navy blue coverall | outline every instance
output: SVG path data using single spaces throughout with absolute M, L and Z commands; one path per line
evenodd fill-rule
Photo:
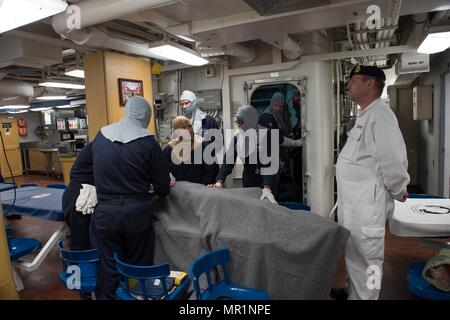
M 242 162 L 244 167 L 242 178 L 242 185 L 244 188 L 251 187 L 257 187 L 262 188 L 266 185 L 272 188 L 274 181 L 274 175 L 261 175 L 261 168 L 269 165 L 261 165 L 258 155 L 258 164 L 249 164 L 249 157 L 245 158 Z M 232 173 L 237 156 L 237 147 L 236 147 L 238 138 L 235 135 L 233 139 L 234 149 L 234 164 L 226 164 L 227 153 L 230 152 L 230 147 L 224 155 L 223 162 L 220 168 L 219 173 L 216 180 L 220 180 L 224 181 L 228 175 Z M 270 156 L 270 150 L 269 153 Z
M 86 213 L 86 215 L 76 210 L 76 202 L 83 184 L 95 185 L 93 170 L 92 143 L 90 143 L 85 145 L 78 155 L 76 160 L 74 163 L 70 172 L 70 182 L 63 194 L 62 200 L 62 204 L 65 220 L 69 227 L 70 231 L 70 244 L 71 250 L 86 250 L 91 249 L 89 230 L 91 215 Z
M 91 235 L 100 254 L 100 264 L 97 278 L 96 295 L 98 299 L 114 299 L 119 282 L 119 275 L 115 268 L 114 253 L 118 253 L 121 258 L 128 263 L 136 265 L 153 265 L 154 243 L 154 237 L 152 209 L 149 192 L 152 185 L 156 194 L 160 196 L 168 195 L 170 191 L 170 183 L 169 168 L 166 160 L 158 143 L 153 136 L 145 136 L 127 143 L 113 142 L 109 140 L 99 131 L 93 143 L 94 174 L 95 178 L 98 202 L 91 220 Z
M 168 145 L 164 148 L 163 152 L 169 164 L 170 171 L 177 181 L 185 181 L 207 185 L 215 182 L 215 178 L 217 174 L 218 169 L 218 165 L 214 163 L 210 165 L 206 164 L 203 160 L 201 164 L 194 164 L 194 150 L 191 151 L 191 157 L 190 159 L 191 163 L 185 163 L 175 164 L 172 160 L 172 147 Z M 202 143 L 202 153 L 208 144 L 204 140 Z

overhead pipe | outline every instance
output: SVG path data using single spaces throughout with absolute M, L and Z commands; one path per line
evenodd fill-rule
M 196 49 L 201 53 L 203 57 L 209 57 L 225 55 L 233 56 L 239 58 L 242 62 L 247 63 L 253 61 L 256 55 L 256 51 L 254 46 L 249 44 L 235 43 L 229 45 L 221 46 L 214 46 L 208 45 L 203 47 L 202 44 L 198 45 Z
M 246 62 L 244 63 L 249 63 L 255 59 L 256 53 L 255 47 L 251 45 L 246 45 L 238 43 L 233 43 L 235 44 L 226 45 L 225 50 L 225 54 L 232 56 L 239 57 L 241 61 Z
M 445 19 L 450 12 L 450 10 L 442 10 L 444 11 L 439 11 L 434 14 L 430 22 L 431 24 L 435 24 Z
M 174 0 L 135 0 L 131 1 L 127 0 L 96 0 L 94 1 L 84 0 L 69 6 L 67 10 L 52 17 L 52 25 L 54 30 L 59 34 L 70 39 L 70 33 L 79 29 L 74 29 L 74 27 L 82 29 L 86 27 L 98 24 L 136 13 L 152 9 L 158 7 L 178 2 Z M 79 8 L 79 12 L 70 10 Z M 73 22 L 79 22 L 78 26 Z M 75 20 L 79 17 L 79 21 Z
M 274 46 L 282 50 L 283 54 L 290 59 L 296 59 L 302 55 L 303 50 L 299 43 L 294 40 L 287 34 L 280 35 L 276 34 L 270 35 L 264 35 L 261 40 Z
M 412 16 L 412 20 L 414 24 L 414 40 L 417 44 L 422 39 L 424 31 L 424 28 L 428 21 L 429 15 L 428 13 L 422 13 L 420 14 L 416 14 Z
M 140 39 L 122 34 L 120 34 L 120 37 L 116 37 L 114 32 L 108 31 L 108 29 L 99 27 L 90 27 L 79 30 L 74 30 L 69 35 L 69 39 L 79 45 L 99 48 L 101 47 L 147 57 L 151 58 L 162 59 L 160 56 L 152 54 L 148 51 L 149 44 L 148 44 Z

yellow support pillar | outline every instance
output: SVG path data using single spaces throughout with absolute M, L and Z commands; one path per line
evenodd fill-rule
M 6 236 L 4 221 L 3 211 L 0 204 L 0 300 L 18 300 L 19 296 L 12 275 L 12 268 L 11 264 Z

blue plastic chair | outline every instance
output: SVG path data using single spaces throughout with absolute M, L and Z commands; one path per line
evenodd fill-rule
M 35 183 L 24 183 L 26 184 L 21 184 L 20 187 L 24 187 L 35 186 L 39 186 Z
M 427 199 L 425 198 L 434 199 L 445 199 L 445 197 L 437 196 L 436 195 L 424 194 L 410 193 L 408 196 L 408 198 L 415 199 Z
M 97 263 L 100 261 L 99 254 L 97 249 L 83 250 L 70 250 L 64 249 L 61 239 L 57 243 L 57 247 L 59 251 L 62 262 L 62 272 L 59 273 L 60 280 L 63 285 L 70 290 L 76 291 L 82 293 L 94 293 L 96 284 Z M 72 288 L 68 286 L 68 279 L 75 274 L 70 270 L 67 269 L 72 265 L 78 266 L 80 273 L 80 283 Z
M 121 300 L 158 300 L 162 299 L 167 300 L 173 300 L 182 299 L 190 283 L 189 277 L 185 277 L 180 284 L 172 287 L 167 287 L 168 284 L 172 285 L 170 276 L 170 267 L 168 263 L 158 264 L 160 265 L 141 266 L 128 264 L 120 260 L 116 252 L 114 256 L 116 263 L 116 267 L 121 276 L 120 284 L 116 292 L 117 297 Z M 134 281 L 134 285 L 130 286 L 131 285 Z
M 61 189 L 65 190 L 66 189 L 66 185 L 64 184 L 47 184 L 46 187 L 49 188 Z
M 425 263 L 414 263 L 410 266 L 407 277 L 409 290 L 414 294 L 420 297 L 428 299 L 437 300 L 450 300 L 450 292 L 445 292 L 440 290 L 435 287 L 425 279 L 423 278 L 422 273 Z
M 252 288 L 245 287 L 231 283 L 226 264 L 231 260 L 228 248 L 221 248 L 206 253 L 195 260 L 192 264 L 189 272 L 192 279 L 197 300 L 268 300 L 269 298 L 268 294 L 264 291 Z M 223 279 L 219 279 L 213 283 L 211 279 L 210 271 L 220 266 L 222 269 Z M 200 287 L 199 280 L 202 274 L 206 275 L 207 283 L 208 287 L 204 289 Z
M 37 251 L 41 247 L 41 243 L 37 239 L 31 238 L 13 238 L 12 234 L 12 230 L 10 228 L 6 228 L 7 241 L 9 250 L 9 253 L 11 261 L 14 261 L 24 256 Z
M 279 202 L 279 205 L 288 208 L 292 210 L 298 210 L 311 211 L 311 210 L 310 206 L 307 205 L 302 203 L 296 202 Z

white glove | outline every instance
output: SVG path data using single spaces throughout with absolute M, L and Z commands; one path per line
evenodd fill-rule
M 277 204 L 277 203 L 270 189 L 268 188 L 263 188 L 262 192 L 262 196 L 261 196 L 260 200 L 267 199 L 272 203 Z
M 223 187 L 221 182 L 216 182 L 213 187 L 216 188 L 222 188 Z
M 173 187 L 176 183 L 176 179 L 172 174 L 171 172 L 170 175 L 170 187 Z
M 294 140 L 287 137 L 283 137 L 284 139 L 282 144 L 281 145 L 281 146 L 288 147 L 301 147 L 303 144 L 303 139 Z

